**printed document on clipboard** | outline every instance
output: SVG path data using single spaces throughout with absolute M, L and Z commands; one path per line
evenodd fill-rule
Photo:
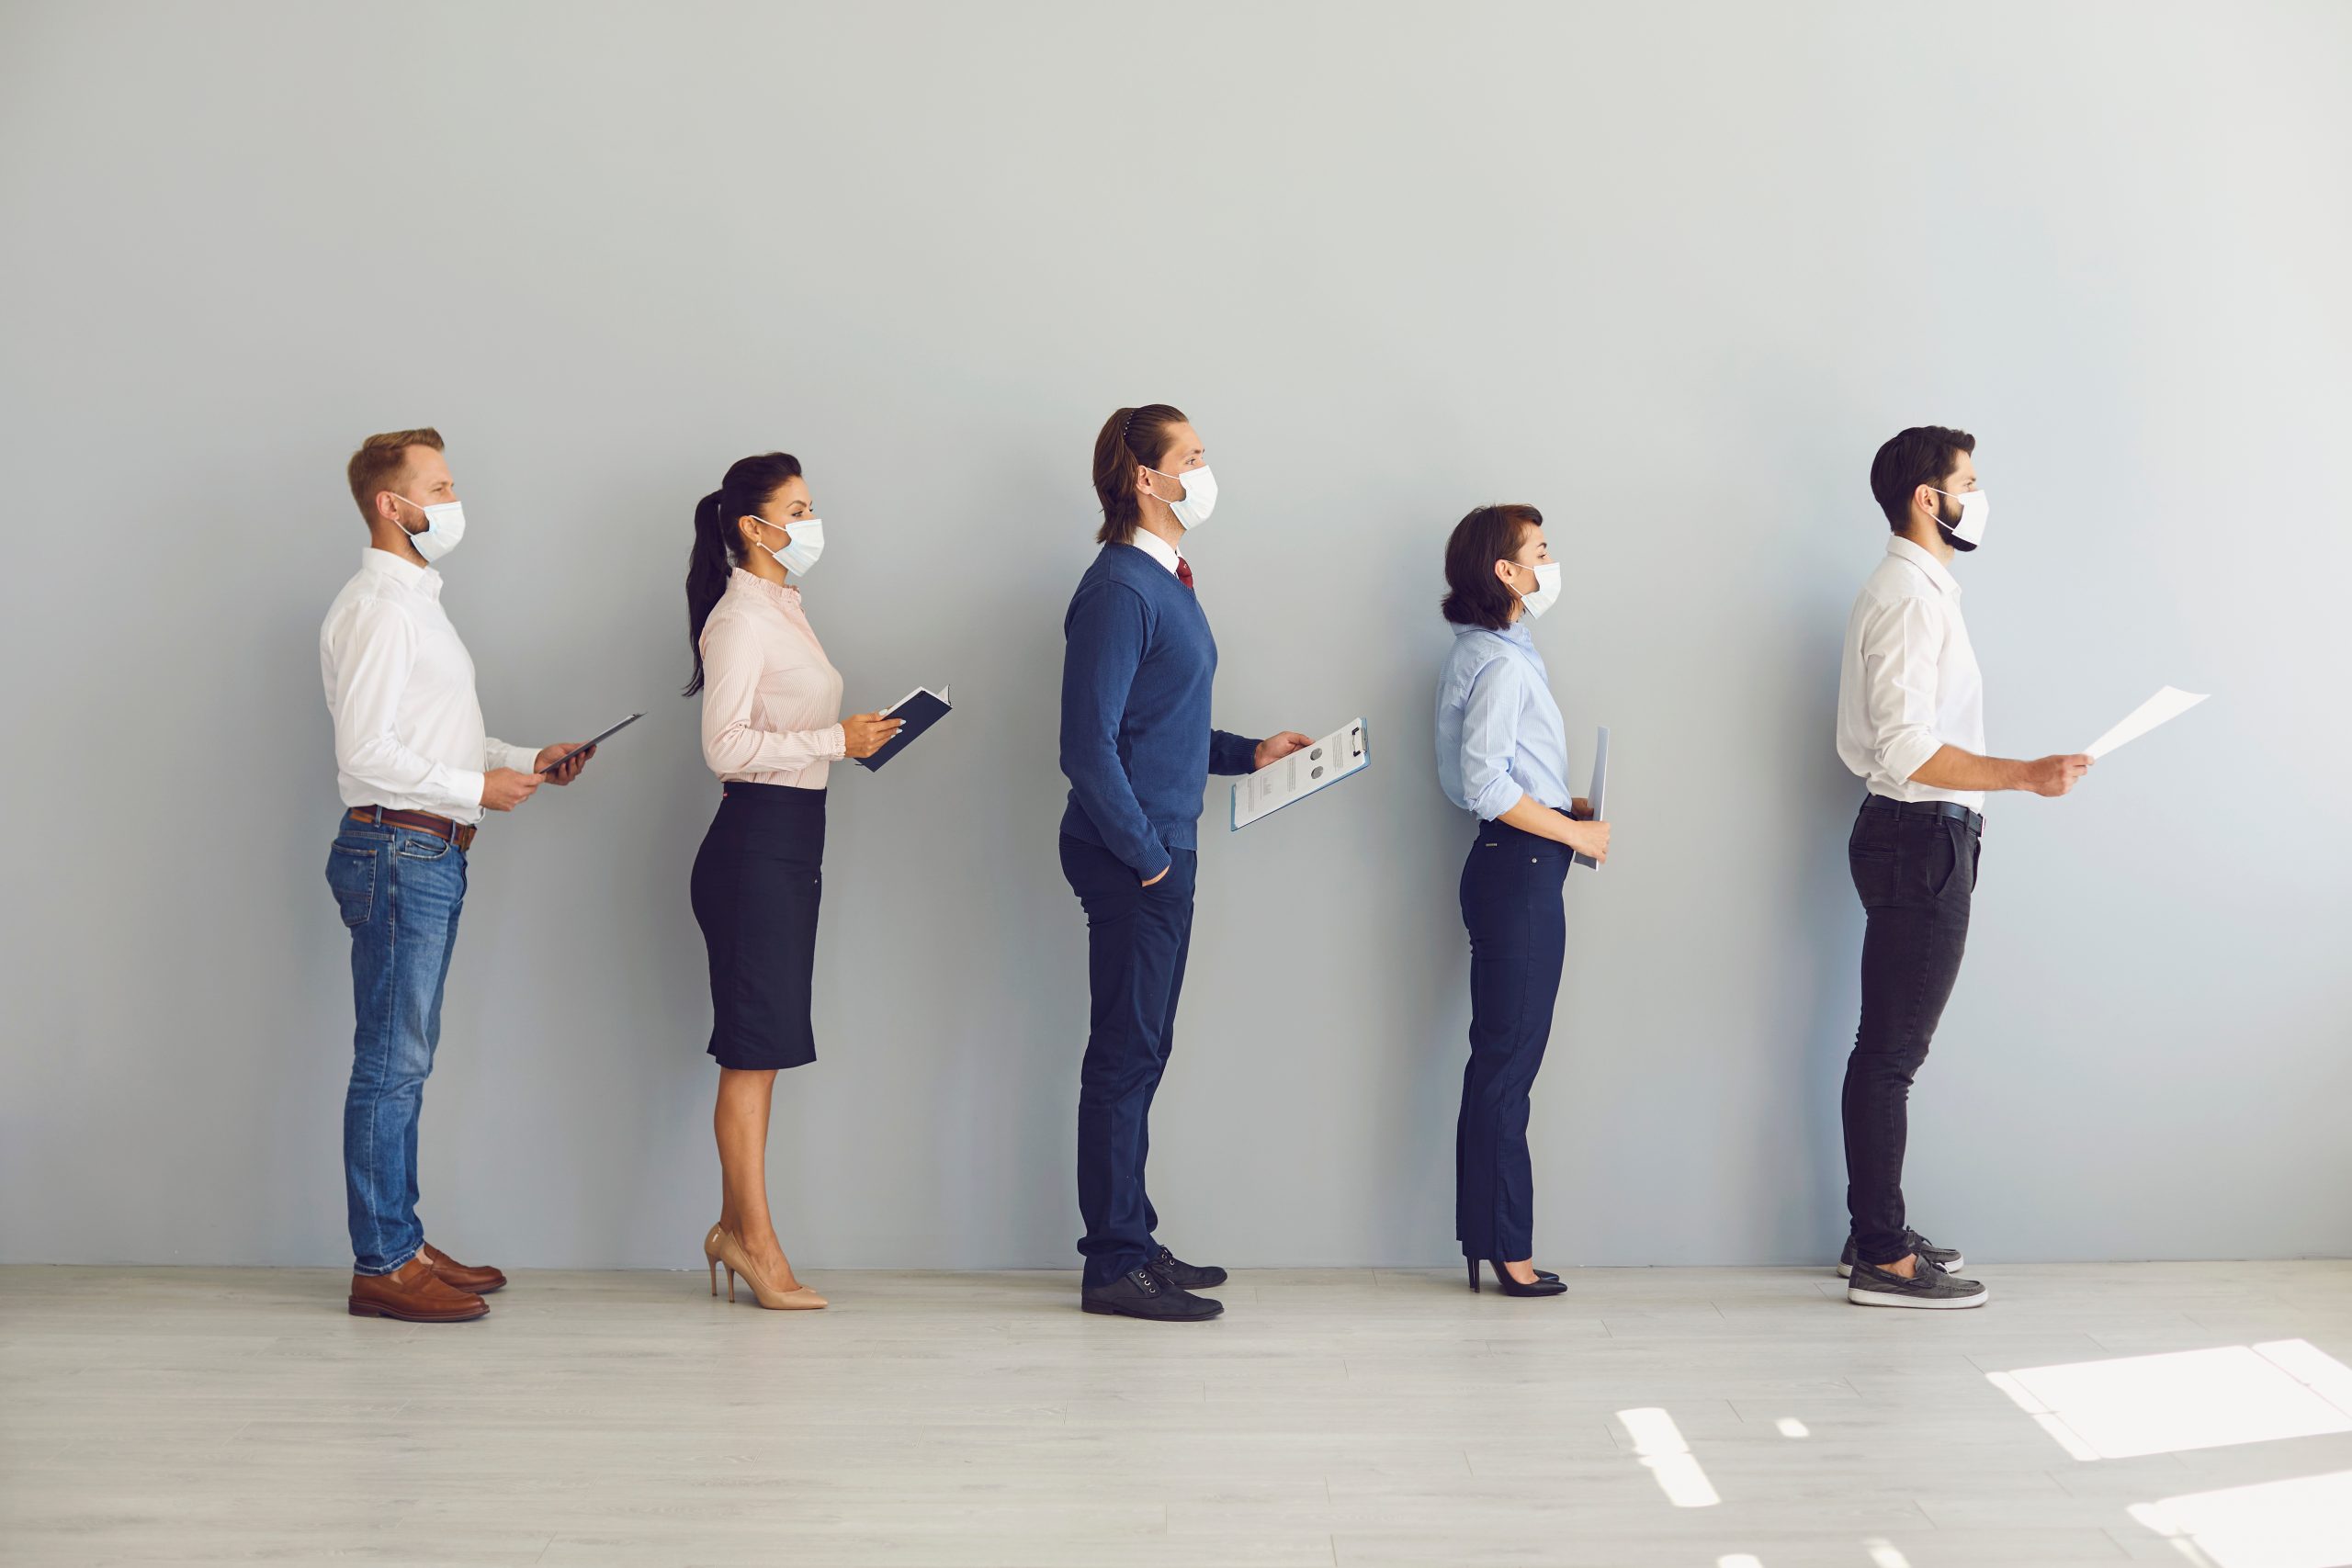
M 1342 728 L 1236 781 L 1232 786 L 1232 829 L 1236 831 L 1292 803 L 1363 771 L 1369 763 L 1365 720 L 1359 716 Z
M 1597 730 L 1593 771 L 1587 798 L 1589 805 L 1591 820 L 1606 821 L 1605 797 L 1610 734 L 1608 727 L 1600 727 Z M 1599 863 L 1583 854 L 1577 853 L 1572 856 L 1572 864 L 1599 870 Z

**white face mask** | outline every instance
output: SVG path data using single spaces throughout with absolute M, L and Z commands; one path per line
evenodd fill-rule
M 793 577 L 805 577 L 817 563 L 824 548 L 823 525 L 820 518 L 808 517 L 794 520 L 787 525 L 767 524 L 772 527 L 785 527 L 790 535 L 789 542 L 779 549 L 755 540 Z
M 435 562 L 460 543 L 464 534 L 465 519 L 461 503 L 456 501 L 427 506 L 396 495 L 396 499 L 420 511 L 428 522 L 424 531 L 409 536 L 412 546 L 428 563 Z
M 1939 525 L 1945 529 L 1958 547 L 1971 551 L 1982 543 L 1989 517 L 1989 502 L 1984 491 L 1946 492 L 1936 489 L 1935 493 L 1949 496 L 1959 502 L 1962 515 L 1957 523 L 1944 524 L 1939 516 Z
M 1538 618 L 1556 601 L 1561 590 L 1563 568 L 1556 562 L 1537 563 L 1530 568 L 1536 575 L 1537 582 L 1534 590 L 1520 597 L 1529 618 Z
M 1157 469 L 1147 470 L 1176 480 L 1184 488 L 1184 499 L 1167 503 L 1182 525 L 1189 531 L 1207 520 L 1214 509 L 1216 499 L 1216 485 L 1209 468 L 1204 467 L 1180 475 L 1171 475 Z

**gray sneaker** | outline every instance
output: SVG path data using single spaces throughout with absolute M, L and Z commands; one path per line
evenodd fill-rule
M 1989 1298 L 1985 1285 L 1978 1281 L 1961 1279 L 1930 1266 L 1919 1268 L 1909 1280 L 1879 1267 L 1856 1261 L 1848 1283 L 1848 1300 L 1854 1304 L 1940 1310 L 1972 1308 L 1983 1305 Z
M 1958 1249 L 1939 1247 L 1915 1231 L 1905 1230 L 1905 1236 L 1915 1256 L 1947 1273 L 1954 1273 L 1965 1266 L 1965 1259 Z M 1849 1235 L 1836 1270 L 1839 1278 L 1850 1277 L 1857 1260 L 1853 1240 Z

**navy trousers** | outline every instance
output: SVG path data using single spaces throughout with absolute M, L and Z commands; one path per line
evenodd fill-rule
M 1571 854 L 1565 845 L 1495 822 L 1482 823 L 1463 869 L 1459 899 L 1472 950 L 1472 1017 L 1456 1145 L 1457 1233 L 1465 1258 L 1518 1260 L 1532 1257 L 1532 1176 L 1527 1136 L 1532 1087 L 1546 1049 L 1563 968 L 1566 933 L 1562 890 Z
M 1063 869 L 1088 918 L 1091 1027 L 1080 1070 L 1076 1170 L 1084 1235 L 1079 1243 L 1087 1287 L 1106 1284 L 1143 1265 L 1156 1250 L 1157 1214 L 1146 1190 L 1149 1107 L 1166 1066 L 1189 946 L 1197 863 L 1193 850 L 1172 850 L 1170 872 L 1151 887 L 1141 886 L 1136 873 L 1107 850 L 1065 834 L 1059 841 Z

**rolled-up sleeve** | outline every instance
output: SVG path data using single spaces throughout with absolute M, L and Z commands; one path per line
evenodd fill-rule
M 1868 746 L 1882 770 L 1895 780 L 1907 781 L 1946 743 L 1937 731 L 1939 648 L 1942 632 L 1931 604 L 1918 598 L 1904 597 L 1876 607 L 1862 619 L 1859 637 Z
M 1493 820 L 1510 809 L 1525 793 L 1511 776 L 1524 703 L 1520 667 L 1515 659 L 1498 658 L 1488 660 L 1473 677 L 1464 696 L 1461 747 L 1462 789 L 1466 805 L 1483 820 Z

